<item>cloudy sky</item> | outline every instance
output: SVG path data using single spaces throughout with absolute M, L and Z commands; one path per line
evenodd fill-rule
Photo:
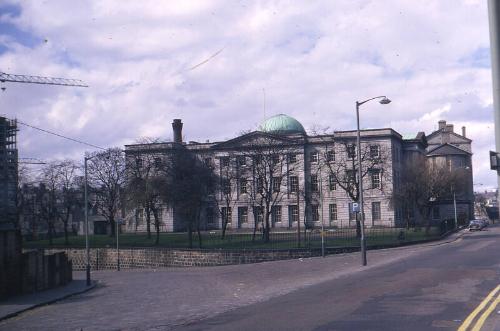
M 186 140 L 211 141 L 232 138 L 244 130 L 255 129 L 266 116 L 283 113 L 293 116 L 308 129 L 346 130 L 355 128 L 355 101 L 384 94 L 394 101 L 385 107 L 374 101 L 363 106 L 361 123 L 364 128 L 391 127 L 402 134 L 424 131 L 428 134 L 436 129 L 438 120 L 443 119 L 454 124 L 457 133 L 463 125 L 467 127 L 467 136 L 473 139 L 475 190 L 496 187 L 495 174 L 489 170 L 488 151 L 494 149 L 494 136 L 487 8 L 484 0 L 408 0 L 256 1 L 185 0 L 181 1 L 18 1 L 0 0 L 0 72 L 83 79 L 90 88 L 61 87 L 5 83 L 6 90 L 0 93 L 0 113 L 43 128 L 105 147 L 127 145 L 142 136 L 170 138 L 172 118 L 182 118 Z M 84 152 L 92 149 L 21 126 L 18 138 L 21 157 L 35 157 L 47 160 L 69 157 L 81 159 Z

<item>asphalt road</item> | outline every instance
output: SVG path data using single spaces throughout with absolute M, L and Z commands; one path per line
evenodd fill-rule
M 397 262 L 353 274 L 306 288 L 256 304 L 251 305 L 177 328 L 174 330 L 239 330 L 386 330 L 457 330 L 466 318 L 500 282 L 500 227 L 495 226 L 481 232 L 467 233 L 460 239 L 455 242 L 438 246 L 421 254 L 417 254 Z M 500 330 L 498 306 L 484 323 L 482 330 Z M 476 325 L 474 320 L 470 327 Z
M 92 277 L 100 283 L 95 289 L 46 306 L 40 307 L 0 322 L 0 330 L 237 330 L 456 330 L 488 294 L 499 284 L 500 258 L 500 227 L 492 227 L 486 231 L 466 234 L 456 241 L 454 235 L 442 242 L 368 252 L 368 267 L 361 267 L 359 253 L 334 255 L 326 257 L 218 267 L 188 268 L 174 268 L 93 272 Z M 499 320 L 498 306 L 485 321 L 483 330 L 494 330 Z M 75 273 L 75 278 L 84 278 L 84 273 Z M 482 311 L 470 325 L 475 326 Z M 495 308 L 489 302 L 484 308 Z

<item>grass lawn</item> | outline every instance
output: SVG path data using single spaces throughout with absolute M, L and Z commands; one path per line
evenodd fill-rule
M 297 232 L 271 232 L 271 240 L 268 244 L 262 241 L 260 234 L 257 234 L 253 242 L 251 233 L 227 233 L 225 239 L 221 239 L 220 231 L 202 232 L 202 248 L 245 249 L 288 249 L 297 247 Z M 367 246 L 372 246 L 424 240 L 438 237 L 440 231 L 433 227 L 427 237 L 424 229 L 376 228 L 375 229 L 366 229 Z M 155 245 L 155 236 L 153 232 L 150 239 L 143 233 L 127 233 L 119 235 L 120 248 L 143 247 L 188 248 L 188 237 L 186 233 L 160 233 L 159 245 Z M 359 246 L 359 242 L 354 229 L 325 230 L 325 247 L 336 247 Z M 55 238 L 51 247 L 48 240 L 28 241 L 23 241 L 23 248 L 80 248 L 85 247 L 85 236 L 69 236 L 69 246 L 64 245 L 64 237 Z M 107 235 L 90 235 L 89 240 L 90 247 L 99 248 L 116 246 L 115 238 Z M 309 231 L 304 239 L 304 232 L 301 233 L 301 247 L 321 247 L 321 231 Z M 193 247 L 198 248 L 198 236 L 193 234 Z

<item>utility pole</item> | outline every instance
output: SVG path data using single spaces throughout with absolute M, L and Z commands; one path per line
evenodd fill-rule
M 495 135 L 496 151 L 500 151 L 500 72 L 499 74 L 500 66 L 500 30 L 500 2 L 496 0 L 488 0 L 489 27 L 490 33 L 490 45 L 492 68 L 493 96 L 494 119 L 495 127 Z M 497 168 L 497 187 L 500 187 L 500 173 Z M 498 192 L 497 194 L 497 200 L 498 198 Z

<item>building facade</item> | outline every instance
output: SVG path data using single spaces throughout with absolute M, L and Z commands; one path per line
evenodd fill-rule
M 203 229 L 220 229 L 226 219 L 230 229 L 250 230 L 260 226 L 263 220 L 262 191 L 271 190 L 271 228 L 317 227 L 321 226 L 342 228 L 356 226 L 356 215 L 353 211 L 353 204 L 358 200 L 357 189 L 356 131 L 336 131 L 332 134 L 320 135 L 308 135 L 300 123 L 287 115 L 276 115 L 264 121 L 256 131 L 223 142 L 182 142 L 183 123 L 178 118 L 172 123 L 174 141 L 166 143 L 138 144 L 124 146 L 127 160 L 134 159 L 133 164 L 143 164 L 147 158 L 156 165 L 168 163 L 168 159 L 176 149 L 185 149 L 194 153 L 204 163 L 209 164 L 222 182 L 213 203 L 208 203 L 201 213 Z M 406 163 L 417 157 L 427 158 L 429 162 L 448 162 L 454 167 L 471 167 L 471 140 L 462 135 L 455 134 L 449 125 L 445 125 L 427 137 L 423 132 L 406 137 L 389 128 L 361 130 L 362 173 L 365 215 L 365 226 L 370 227 L 391 227 L 404 226 L 402 207 L 392 199 L 394 189 L 399 187 Z M 175 212 L 175 207 L 169 209 L 165 206 L 160 213 L 162 231 L 184 231 L 183 223 Z M 126 212 L 126 231 L 145 231 L 144 211 L 139 208 Z M 473 197 L 468 191 L 455 198 L 459 212 L 469 218 L 473 217 Z M 454 216 L 450 211 L 450 200 L 436 205 L 437 211 L 432 211 L 435 222 Z M 268 161 L 273 163 L 273 170 L 268 171 L 269 167 L 260 168 Z M 417 224 L 423 220 L 415 216 L 413 223 Z M 470 185 L 472 193 L 472 170 L 470 174 Z

